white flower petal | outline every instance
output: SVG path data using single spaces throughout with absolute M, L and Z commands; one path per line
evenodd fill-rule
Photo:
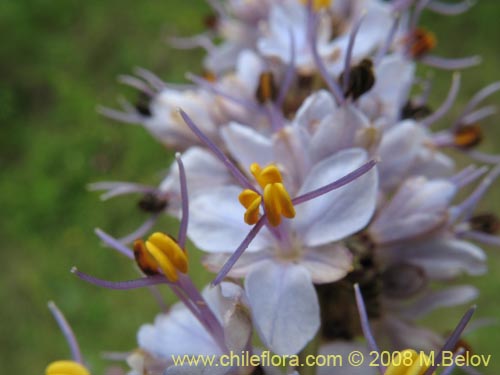
M 442 237 L 438 237 L 429 240 L 412 243 L 407 243 L 401 246 L 396 246 L 383 250 L 384 254 L 382 255 L 392 262 L 405 262 L 416 265 L 422 268 L 427 276 L 432 279 L 443 280 L 449 279 L 465 273 L 471 275 L 481 275 L 485 273 L 487 269 L 486 264 L 486 256 L 482 250 L 475 245 L 468 242 L 452 238 Z
M 413 320 L 418 319 L 436 309 L 446 307 L 452 307 L 469 303 L 478 297 L 479 293 L 477 289 L 468 285 L 461 286 L 455 286 L 443 290 L 431 291 L 423 295 L 417 300 L 412 302 L 411 305 L 405 306 L 398 310 L 398 313 L 403 317 Z
M 294 125 L 306 129 L 311 135 L 315 132 L 317 127 L 323 118 L 332 113 L 336 105 L 336 104 L 332 96 L 328 91 L 321 90 L 308 96 L 301 106 L 298 110 L 294 121 Z
M 402 320 L 395 315 L 387 314 L 383 319 L 380 332 L 380 340 L 390 339 L 393 346 L 396 350 L 401 350 L 411 348 L 417 351 L 423 350 L 427 352 L 431 350 L 436 351 L 440 350 L 444 342 L 443 338 L 439 335 L 428 329 Z
M 251 164 L 255 162 L 259 163 L 262 167 L 273 161 L 273 145 L 272 140 L 251 128 L 237 123 L 231 123 L 221 130 L 222 137 L 229 152 L 233 156 L 243 169 L 247 172 Z
M 272 252 L 266 250 L 253 252 L 245 252 L 232 267 L 227 276 L 238 279 L 239 278 L 243 278 L 254 268 L 259 267 L 264 262 L 268 261 L 272 256 Z M 222 267 L 227 261 L 231 254 L 219 253 L 210 253 L 203 260 L 203 265 L 212 272 L 218 273 Z
M 182 154 L 182 160 L 186 173 L 186 177 L 189 195 L 192 196 L 201 191 L 206 191 L 208 185 L 211 187 L 228 185 L 234 180 L 223 163 L 218 160 L 212 153 L 205 149 L 196 146 L 190 148 Z M 180 196 L 180 188 L 179 171 L 177 166 L 174 162 L 168 176 L 164 179 L 160 185 L 159 190 L 163 192 L 168 192 L 176 194 Z
M 303 243 L 311 247 L 320 245 L 339 240 L 364 228 L 372 216 L 375 208 L 377 195 L 377 172 L 374 168 L 347 185 L 304 203 L 296 206 L 296 217 L 292 222 L 296 230 L 301 236 Z M 367 161 L 367 155 L 365 151 L 360 149 L 349 149 L 340 152 L 320 162 L 312 169 L 298 194 L 299 195 L 312 191 L 335 181 L 358 168 Z
M 424 129 L 412 120 L 407 120 L 397 124 L 385 132 L 379 147 L 379 156 L 381 160 L 378 165 L 380 176 L 380 183 L 382 188 L 386 191 L 390 190 L 397 186 L 409 173 L 412 166 L 413 166 L 426 138 L 426 133 Z
M 234 252 L 253 227 L 244 222 L 244 216 L 245 208 L 238 202 L 238 197 L 242 190 L 242 188 L 232 185 L 213 189 L 203 194 L 198 194 L 190 203 L 190 219 L 188 227 L 188 236 L 199 249 L 209 252 L 228 253 Z M 259 233 L 251 243 L 246 251 L 255 251 L 260 250 L 269 246 L 269 238 L 270 234 L 266 228 L 262 228 Z
M 154 324 L 147 324 L 140 327 L 138 334 L 138 343 L 140 347 L 158 357 L 165 359 L 170 360 L 171 355 L 195 354 L 222 354 L 212 338 L 202 325 L 198 321 L 183 305 L 177 303 L 168 314 L 161 314 L 156 317 Z M 178 339 L 182 336 L 182 340 Z
M 320 322 L 319 315 L 319 306 L 316 293 L 308 271 L 303 267 L 290 263 L 267 262 L 267 263 L 252 271 L 245 280 L 245 287 L 253 316 L 254 322 L 262 340 L 270 350 L 281 355 L 298 353 L 315 335 L 319 327 Z
M 355 136 L 358 131 L 369 126 L 368 120 L 361 112 L 351 105 L 347 105 L 337 109 L 329 116 L 323 118 L 311 140 L 311 151 L 313 160 L 319 161 L 343 149 L 355 147 Z
M 352 263 L 353 257 L 349 250 L 340 244 L 332 244 L 317 248 L 307 249 L 300 262 L 301 265 L 308 269 L 312 277 L 313 282 L 317 284 L 334 282 L 346 276 L 352 269 Z
M 449 205 L 456 192 L 456 185 L 444 179 L 428 180 L 423 177 L 415 177 L 406 180 L 388 204 L 380 210 L 380 214 L 375 219 L 370 228 L 370 232 L 377 243 L 381 244 L 413 238 L 427 234 L 438 229 L 446 222 Z

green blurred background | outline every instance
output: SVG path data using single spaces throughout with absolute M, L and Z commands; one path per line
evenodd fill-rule
M 140 324 L 151 321 L 159 308 L 147 290 L 121 292 L 99 289 L 81 282 L 68 272 L 73 265 L 95 275 L 114 280 L 134 279 L 136 273 L 128 261 L 101 246 L 92 231 L 96 226 L 116 235 L 126 234 L 147 217 L 136 208 L 136 199 L 121 198 L 101 204 L 97 194 L 86 191 L 86 183 L 104 180 L 121 180 L 157 184 L 169 163 L 170 155 L 141 128 L 114 123 L 97 115 L 95 108 L 100 104 L 113 106 L 119 94 L 134 98 L 133 91 L 115 83 L 117 75 L 131 73 L 135 66 L 147 67 L 169 82 L 182 82 L 185 71 L 200 72 L 201 51 L 174 51 L 165 43 L 167 35 L 191 35 L 203 29 L 203 17 L 210 11 L 203 1 L 145 0 L 141 1 L 121 0 L 2 0 L 0 4 L 0 30 L 3 40 L 0 50 L 0 166 L 1 170 L 0 189 L 2 260 L 0 267 L 0 365 L 4 374 L 40 374 L 51 360 L 69 357 L 66 344 L 46 306 L 48 300 L 55 300 L 71 322 L 94 374 L 102 374 L 107 363 L 99 357 L 102 351 L 125 351 L 135 347 L 135 335 Z M 462 91 L 454 114 L 472 94 L 487 84 L 499 79 L 500 50 L 498 46 L 500 5 L 498 1 L 482 0 L 466 15 L 455 17 L 426 15 L 422 23 L 437 33 L 439 46 L 436 52 L 446 56 L 482 55 L 485 63 L 464 73 Z M 477 317 L 498 317 L 500 311 L 498 270 L 500 266 L 498 250 L 490 249 L 490 274 L 470 281 L 482 289 Z M 484 374 L 500 374 L 500 327 L 494 326 L 471 333 L 467 337 L 477 353 L 493 355 L 492 363 Z M 500 150 L 499 130 L 495 126 L 498 116 L 484 123 L 487 138 L 481 149 L 489 151 Z M 432 102 L 437 107 L 446 94 L 451 77 L 449 72 L 435 71 L 436 84 Z M 450 328 L 463 311 L 448 309 L 434 316 L 431 322 L 442 330 Z M 495 188 L 488 194 L 486 208 L 500 213 L 499 190 Z M 207 277 L 202 269 L 192 271 L 200 286 Z M 158 227 L 176 224 L 165 219 Z M 498 102 L 499 94 L 488 102 Z

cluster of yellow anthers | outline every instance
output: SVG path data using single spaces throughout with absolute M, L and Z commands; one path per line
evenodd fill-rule
M 84 366 L 77 362 L 68 360 L 61 360 L 53 362 L 46 368 L 45 373 L 47 375 L 90 375 L 90 373 Z
M 312 0 L 313 9 L 316 11 L 318 11 L 323 8 L 329 7 L 331 5 L 332 1 L 333 0 Z M 307 4 L 309 0 L 300 0 L 302 4 Z
M 281 222 L 281 216 L 288 218 L 295 218 L 295 209 L 286 188 L 284 187 L 282 177 L 276 165 L 271 164 L 262 169 L 258 163 L 253 163 L 250 167 L 250 171 L 264 192 L 262 195 L 250 189 L 245 189 L 239 196 L 239 201 L 246 209 L 244 216 L 244 221 L 250 225 L 256 224 L 260 217 L 260 206 L 263 200 L 268 222 L 273 226 L 278 226 Z
M 387 369 L 384 375 L 423 375 L 427 371 L 430 360 L 425 354 L 421 353 L 420 354 L 415 351 L 411 349 L 407 349 L 397 353 L 396 357 L 393 359 L 393 363 Z
M 179 276 L 177 272 L 187 273 L 188 269 L 188 258 L 186 253 L 172 237 L 160 232 L 155 232 L 150 236 L 146 242 L 140 239 L 135 241 L 133 246 L 135 259 L 137 263 L 143 272 L 148 275 L 154 275 L 158 274 L 158 269 L 161 269 L 169 281 L 176 282 Z

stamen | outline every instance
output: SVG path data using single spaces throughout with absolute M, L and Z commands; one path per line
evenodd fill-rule
M 131 280 L 126 281 L 116 282 L 100 279 L 84 273 L 80 271 L 75 267 L 71 268 L 71 273 L 75 274 L 79 278 L 91 284 L 101 287 L 109 289 L 120 290 L 127 290 L 141 288 L 159 284 L 172 284 L 165 276 L 161 275 L 148 276 L 148 277 Z
M 487 245 L 494 246 L 500 246 L 500 237 L 480 232 L 472 231 L 466 231 L 458 234 L 460 237 L 464 237 L 471 240 L 480 242 Z
M 475 94 L 465 107 L 462 113 L 461 118 L 465 116 L 475 109 L 477 105 L 491 95 L 495 93 L 500 90 L 500 82 L 495 82 L 485 87 Z
M 337 83 L 331 76 L 326 68 L 322 59 L 319 54 L 317 47 L 317 15 L 313 12 L 311 0 L 308 0 L 308 25 L 307 30 L 310 47 L 314 62 L 316 64 L 317 68 L 333 96 L 337 104 L 343 103 L 344 102 L 341 88 Z
M 475 150 L 469 150 L 471 151 L 467 151 L 467 155 L 473 159 L 480 162 L 484 163 L 493 164 L 500 164 L 500 155 L 493 155 L 485 153 Z
M 480 56 L 472 56 L 461 58 L 445 58 L 436 56 L 426 55 L 420 59 L 420 62 L 431 67 L 450 70 L 460 70 L 472 67 L 480 64 L 482 60 Z
M 407 9 L 408 8 L 412 5 L 415 0 L 395 0 L 392 2 L 393 10 L 396 12 L 400 12 Z
M 276 100 L 278 93 L 273 74 L 271 71 L 266 71 L 261 73 L 259 79 L 259 83 L 257 87 L 255 95 L 258 102 L 264 104 L 268 102 L 272 102 Z
M 322 187 L 292 199 L 292 204 L 297 205 L 303 203 L 334 190 L 346 185 L 363 175 L 372 169 L 377 163 L 375 160 L 371 160 L 364 164 L 360 167 L 335 181 Z
M 254 239 L 266 222 L 266 214 L 259 219 L 259 220 L 252 228 L 245 238 L 235 251 L 226 262 L 223 266 L 214 280 L 213 279 L 212 285 L 216 286 L 224 279 L 231 269 L 241 256 L 248 247 L 252 240 Z
M 409 43 L 409 52 L 412 58 L 419 59 L 436 47 L 437 41 L 434 34 L 422 28 L 418 27 L 411 32 L 406 41 Z
M 262 201 L 262 197 L 257 193 L 253 190 L 245 189 L 239 196 L 239 201 L 246 209 L 244 216 L 244 220 L 247 224 L 251 225 L 256 224 L 259 219 L 260 215 L 259 211 L 260 205 Z
M 316 12 L 317 12 L 325 8 L 331 7 L 330 6 L 333 0 L 300 0 L 301 3 L 305 5 L 311 5 L 313 10 Z
M 156 188 L 151 186 L 133 183 L 125 182 L 114 182 L 102 181 L 104 182 L 99 182 L 88 184 L 87 187 L 90 191 L 106 190 L 106 192 L 100 196 L 100 200 L 104 201 L 119 195 L 136 193 L 153 194 L 156 192 Z
M 208 91 L 225 98 L 235 103 L 240 105 L 248 110 L 248 111 L 253 112 L 259 111 L 259 107 L 253 102 L 248 100 L 234 96 L 220 89 L 211 82 L 204 79 L 196 76 L 190 73 L 186 74 L 186 78 L 198 85 L 202 88 Z
M 52 314 L 63 334 L 69 346 L 71 351 L 72 357 L 75 361 L 81 364 L 83 363 L 83 358 L 77 341 L 73 331 L 71 327 L 67 321 L 64 315 L 54 302 L 52 300 L 47 304 Z
M 263 193 L 265 210 L 270 225 L 276 227 L 281 223 L 281 216 L 288 218 L 294 218 L 296 213 L 290 197 L 287 191 L 282 183 L 273 183 L 267 185 L 264 189 L 264 195 Z
M 148 219 L 140 226 L 137 229 L 123 237 L 119 238 L 118 241 L 124 244 L 128 244 L 136 240 L 137 239 L 142 237 L 152 229 L 156 223 L 161 214 L 157 213 L 152 215 L 150 215 L 152 216 Z
M 197 35 L 190 37 L 169 37 L 168 41 L 171 46 L 177 49 L 192 49 L 200 47 L 204 49 L 208 52 L 211 52 L 215 47 L 215 45 L 208 35 L 204 34 L 199 34 L 201 35 Z
M 104 244 L 114 249 L 123 255 L 124 255 L 130 259 L 134 259 L 134 255 L 132 251 L 122 243 L 119 241 L 98 228 L 97 227 L 94 231 L 97 236 L 104 242 Z
M 263 170 L 258 163 L 252 163 L 250 167 L 250 171 L 256 180 L 259 184 L 261 188 L 265 188 L 268 184 L 277 183 L 282 183 L 282 178 L 281 174 L 276 166 L 272 164 L 267 166 Z
M 462 347 L 457 350 L 456 351 L 454 355 L 452 360 L 452 364 L 444 369 L 441 375 L 450 375 L 453 371 L 457 365 L 456 357 L 463 355 L 466 351 L 463 347 Z
M 65 360 L 61 360 L 53 362 L 46 368 L 45 373 L 47 375 L 90 375 L 90 372 L 81 364 L 73 361 Z
M 499 165 L 491 171 L 483 180 L 470 196 L 467 198 L 460 204 L 452 209 L 452 218 L 456 219 L 463 215 L 467 219 L 471 214 L 474 209 L 481 198 L 486 192 L 491 185 L 500 174 L 500 165 Z
M 136 262 L 139 267 L 145 274 L 150 276 L 159 274 L 158 269 L 158 265 L 154 257 L 148 252 L 145 244 L 143 240 L 139 239 L 134 242 L 133 247 L 134 251 L 134 255 Z
M 179 153 L 176 153 L 175 157 L 178 165 L 179 170 L 180 188 L 181 192 L 182 212 L 182 217 L 178 234 L 178 243 L 181 248 L 185 248 L 186 241 L 187 235 L 187 230 L 189 218 L 189 202 L 187 186 L 187 182 L 185 170 L 182 160 Z
M 375 351 L 380 353 L 379 349 L 376 343 L 375 339 L 371 330 L 367 313 L 362 294 L 358 283 L 357 282 L 354 286 L 356 302 L 360 318 L 361 326 L 364 335 L 367 341 L 370 351 Z M 385 371 L 385 367 L 379 363 L 378 366 L 379 372 L 384 375 Z
M 434 370 L 436 369 L 437 365 L 441 363 L 442 359 L 442 353 L 445 351 L 449 351 L 453 349 L 460 338 L 466 326 L 472 317 L 476 309 L 476 306 L 472 306 L 464 315 L 457 326 L 448 339 L 436 357 L 433 365 L 426 371 L 424 375 L 429 375 L 433 374 Z
M 97 106 L 97 112 L 102 115 L 111 119 L 128 124 L 137 125 L 141 124 L 142 120 L 142 116 L 137 113 L 133 113 L 125 111 L 121 111 L 109 108 L 102 106 Z
M 240 194 L 239 199 L 240 203 L 246 208 L 244 219 L 247 224 L 252 225 L 256 223 L 260 217 L 259 208 L 263 201 L 265 211 L 270 225 L 276 227 L 281 223 L 281 216 L 289 218 L 295 217 L 295 210 L 290 197 L 282 182 L 282 177 L 277 167 L 273 164 L 269 165 L 262 169 L 258 163 L 253 163 L 250 167 L 250 171 L 262 189 L 264 190 L 262 195 L 252 190 L 246 189 Z
M 158 91 L 162 90 L 163 89 L 168 85 L 156 75 L 150 71 L 146 69 L 138 67 L 134 71 L 136 75 L 142 78 Z
M 385 43 L 381 46 L 377 52 L 375 59 L 375 64 L 378 64 L 385 55 L 386 55 L 390 48 L 394 40 L 396 33 L 397 32 L 400 20 L 400 16 L 401 15 L 397 14 L 394 19 L 393 23 L 385 41 Z
M 496 234 L 500 231 L 500 220 L 495 214 L 489 213 L 482 213 L 484 214 L 473 215 L 469 220 L 469 225 L 472 230 L 481 232 L 487 234 L 491 235 Z
M 471 125 L 466 125 L 459 128 L 455 130 L 454 135 L 454 143 L 456 147 L 463 149 L 469 149 L 474 147 L 481 143 L 483 138 L 482 131 L 481 127 L 477 124 L 469 124 Z
M 178 109 L 183 119 L 188 126 L 199 139 L 203 143 L 207 146 L 222 163 L 228 168 L 230 172 L 241 185 L 243 187 L 252 190 L 256 190 L 247 178 L 229 159 L 220 148 L 219 148 L 203 133 L 186 113 L 182 109 Z
M 449 178 L 449 181 L 456 185 L 458 189 L 463 187 L 471 183 L 488 171 L 488 168 L 484 166 L 479 168 L 471 165 Z
M 347 98 L 351 96 L 353 100 L 357 100 L 360 96 L 367 92 L 372 88 L 375 83 L 375 77 L 373 69 L 373 62 L 369 59 L 363 59 L 359 64 L 349 69 L 344 71 L 341 75 L 339 79 L 340 82 L 344 82 L 344 97 Z M 345 86 L 346 81 L 347 82 L 347 86 Z M 346 76 L 349 78 L 346 80 Z
M 158 213 L 162 212 L 167 208 L 168 204 L 168 199 L 160 194 L 152 192 L 147 192 L 140 199 L 137 204 L 140 209 L 145 212 L 150 213 Z
M 421 123 L 425 126 L 429 126 L 442 118 L 450 109 L 455 101 L 459 91 L 460 87 L 461 77 L 459 73 L 454 73 L 452 79 L 452 83 L 446 99 L 440 107 L 433 113 L 429 116 L 422 120 Z
M 181 249 L 175 240 L 168 236 L 160 232 L 156 232 L 151 235 L 145 244 L 146 249 L 155 261 L 158 267 L 164 272 L 166 277 L 172 282 L 176 282 L 178 280 L 178 276 L 177 272 L 187 273 L 188 269 L 188 261 L 186 253 Z
M 352 30 L 350 34 L 347 48 L 344 63 L 344 67 L 343 76 L 341 79 L 341 83 L 345 97 L 346 93 L 349 87 L 349 82 L 351 78 L 350 68 L 355 39 L 360 27 L 362 22 L 364 19 L 364 14 L 356 21 Z
M 289 32 L 290 38 L 290 61 L 287 67 L 278 96 L 276 100 L 276 104 L 278 108 L 282 108 L 286 96 L 292 83 L 293 83 L 293 79 L 295 75 L 295 55 L 296 51 L 295 40 L 292 30 L 290 28 Z
M 484 107 L 479 109 L 475 111 L 473 111 L 463 117 L 459 122 L 460 123 L 466 125 L 481 121 L 482 120 L 497 113 L 497 108 L 494 106 L 486 106 Z
M 454 3 L 450 3 L 442 2 L 435 0 L 428 4 L 427 8 L 437 13 L 445 15 L 458 15 L 463 13 L 467 11 L 476 4 L 477 0 L 465 0 L 461 2 Z
M 395 357 L 393 359 L 391 365 L 387 369 L 384 375 L 421 375 L 429 367 L 424 364 L 431 362 L 429 357 L 425 355 L 422 351 L 419 353 L 411 349 L 407 349 L 396 353 Z M 411 361 L 408 364 L 408 359 Z
M 150 97 L 152 97 L 155 95 L 155 91 L 150 88 L 145 82 L 141 80 L 136 77 L 127 75 L 121 75 L 119 76 L 118 77 L 118 82 L 127 85 L 136 89 L 146 94 Z

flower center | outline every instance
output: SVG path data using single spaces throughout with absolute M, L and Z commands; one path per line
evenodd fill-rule
M 391 365 L 386 369 L 385 375 L 423 375 L 431 364 L 431 359 L 424 354 L 423 353 L 419 354 L 411 349 L 407 349 L 400 352 L 394 357 Z
M 60 361 L 55 361 L 50 364 L 46 369 L 45 374 L 48 375 L 90 375 L 89 371 L 85 367 L 79 363 L 74 361 L 66 360 L 58 360 Z
M 178 281 L 178 272 L 187 273 L 188 269 L 188 260 L 186 252 L 182 249 L 174 239 L 164 233 L 156 232 L 151 235 L 145 243 L 140 239 L 135 241 L 133 246 L 135 259 L 138 265 L 145 274 L 150 275 L 158 274 L 158 269 L 161 269 L 169 281 L 174 282 Z
M 281 222 L 281 217 L 291 218 L 295 217 L 295 210 L 289 194 L 283 184 L 282 177 L 277 167 L 271 164 L 262 169 L 259 164 L 253 163 L 250 167 L 250 171 L 260 186 L 263 190 L 263 195 L 249 189 L 245 189 L 239 196 L 239 201 L 246 209 L 244 216 L 244 221 L 250 225 L 256 224 L 260 217 L 259 210 L 262 202 L 269 222 L 273 226 L 278 226 Z

